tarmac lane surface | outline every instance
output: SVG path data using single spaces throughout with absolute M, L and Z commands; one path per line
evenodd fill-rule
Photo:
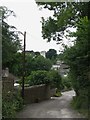
M 75 97 L 75 93 L 72 89 L 71 91 L 63 92 L 62 91 L 62 96 L 60 97 L 53 97 L 49 100 L 47 100 L 42 102 L 30 104 L 25 106 L 22 111 L 21 111 L 17 114 L 16 118 L 83 118 L 85 117 L 81 115 L 81 114 L 74 110 L 70 107 L 70 103 L 73 97 L 74 95 Z

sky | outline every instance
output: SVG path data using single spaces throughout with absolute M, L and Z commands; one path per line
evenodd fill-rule
M 48 42 L 42 38 L 42 32 L 41 34 L 42 29 L 41 18 L 42 16 L 46 18 L 53 14 L 53 13 L 48 10 L 45 9 L 45 10 L 40 11 L 38 6 L 37 5 L 34 0 L 0 0 L 0 4 L 3 6 L 5 6 L 9 9 L 14 11 L 16 15 L 16 17 L 10 16 L 7 20 L 7 21 L 10 25 L 14 25 L 17 29 L 17 30 L 22 32 L 23 34 L 25 30 L 26 32 L 26 50 L 29 50 L 40 51 L 38 52 L 43 51 L 48 51 L 49 49 L 53 49 L 57 50 L 57 53 L 59 53 L 60 47 L 60 45 L 57 45 L 55 41 Z M 23 39 L 23 36 L 20 38 Z

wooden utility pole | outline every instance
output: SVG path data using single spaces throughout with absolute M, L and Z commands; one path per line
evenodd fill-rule
M 24 87 L 25 75 L 25 53 L 26 41 L 26 32 L 24 32 L 24 44 L 23 57 L 23 72 L 22 85 L 22 97 L 24 101 Z

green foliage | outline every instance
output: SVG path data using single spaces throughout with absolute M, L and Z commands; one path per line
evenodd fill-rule
M 47 70 L 47 71 L 50 70 L 50 69 L 52 65 L 50 60 L 43 57 L 43 56 L 39 56 L 34 59 L 35 60 L 34 64 L 35 62 L 34 66 L 34 70 Z M 37 69 L 35 69 L 35 68 L 36 68 Z
M 36 3 L 40 6 L 46 9 L 46 8 L 54 13 L 52 17 L 47 18 L 47 19 L 46 21 L 43 17 L 42 20 L 42 34 L 44 39 L 46 39 L 47 37 L 48 41 L 51 41 L 52 37 L 53 39 L 54 40 L 55 40 L 59 42 L 62 41 L 62 38 L 64 34 L 64 31 L 69 27 L 74 27 L 72 26 L 76 27 L 76 24 L 79 20 L 79 18 L 83 17 L 88 15 L 88 3 L 82 2 L 78 3 L 80 2 L 44 2 L 42 3 L 38 2 L 40 3 Z
M 48 9 L 54 12 L 53 16 L 46 19 L 42 18 L 42 34 L 44 39 L 48 38 L 48 41 L 54 40 L 57 42 L 57 41 L 63 45 L 62 42 L 63 37 L 65 34 L 65 30 L 70 27 L 74 27 L 77 28 L 76 32 L 72 33 L 69 33 L 70 37 L 75 37 L 74 44 L 74 46 L 68 48 L 68 47 L 64 45 L 63 60 L 66 63 L 70 66 L 70 70 L 69 75 L 74 89 L 77 97 L 75 103 L 78 108 L 81 108 L 87 106 L 87 101 L 86 97 L 90 95 L 89 94 L 85 94 L 90 86 L 90 76 L 89 78 L 90 70 L 90 66 L 89 62 L 90 56 L 90 46 L 89 42 L 90 24 L 90 16 L 88 13 L 88 12 L 90 8 L 90 2 L 68 2 L 57 2 L 51 3 L 53 2 L 48 3 L 44 2 L 45 3 L 40 3 L 39 1 L 38 5 L 42 5 L 43 7 Z M 89 96 L 89 101 L 90 101 L 90 97 Z M 53 24 L 53 29 L 52 27 Z M 85 88 L 85 92 L 84 90 Z M 66 82 L 65 83 L 66 85 Z
M 34 54 L 34 51 L 33 54 L 31 53 L 26 54 L 25 59 L 25 71 L 26 69 L 25 74 L 26 76 L 30 75 L 32 71 L 40 70 L 44 70 L 49 71 L 51 69 L 52 63 L 50 59 L 47 59 L 40 55 L 39 54 L 38 52 Z M 10 69 L 10 73 L 11 72 L 15 75 L 21 77 L 23 72 L 23 53 L 20 53 L 18 52 L 14 54 L 14 59 L 11 61 L 13 62 L 8 65 Z
M 68 90 L 72 89 L 72 84 L 69 78 L 68 79 L 68 75 L 67 77 L 62 77 L 62 83 L 63 85 L 62 90 Z
M 14 54 L 14 58 L 12 62 L 13 62 L 13 63 L 9 65 L 10 71 L 12 73 L 15 75 L 20 77 L 21 75 L 22 77 L 23 70 L 22 72 L 23 68 L 23 64 L 22 66 L 23 62 L 23 54 L 18 52 Z
M 9 71 L 13 71 L 10 69 L 12 69 L 12 65 L 14 64 L 15 55 L 17 52 L 17 51 L 21 49 L 21 47 L 19 38 L 18 34 L 19 35 L 15 27 L 10 25 L 7 23 L 6 24 L 6 20 L 10 15 L 14 15 L 15 16 L 13 11 L 9 10 L 5 7 L 0 7 L 0 11 L 2 11 L 2 67 L 5 68 L 7 67 L 11 70 Z
M 30 74 L 32 71 L 43 70 L 49 71 L 51 68 L 52 64 L 50 60 L 43 57 L 44 56 L 39 55 L 37 56 L 27 55 L 26 58 L 26 76 L 30 75 Z
M 76 97 L 73 104 L 74 108 L 79 109 L 82 111 L 84 109 L 86 109 L 87 112 L 89 108 L 88 107 L 90 99 L 89 94 L 90 81 L 89 76 L 90 66 L 88 62 L 88 61 L 90 58 L 90 44 L 87 43 L 89 43 L 88 40 L 89 23 L 89 21 L 87 15 L 86 17 L 80 19 L 80 20 L 77 24 L 77 31 L 75 33 L 71 34 L 76 37 L 76 40 L 74 46 L 70 48 L 66 49 L 66 50 L 63 55 L 64 55 L 64 59 L 66 62 L 70 67 L 70 73 L 69 73 L 73 87 L 76 93 Z
M 29 79 L 29 84 L 30 86 L 34 85 L 47 84 L 49 83 L 49 81 L 47 77 L 47 71 L 42 70 L 44 71 L 40 70 L 37 70 L 39 71 L 32 71 L 30 76 L 27 77 L 28 81 Z
M 57 51 L 53 49 L 48 49 L 50 50 L 46 52 L 46 58 L 53 59 L 55 59 L 57 56 Z
M 88 42 L 88 26 L 89 22 L 87 18 L 86 16 L 85 18 L 81 19 L 79 23 L 77 24 L 78 28 L 76 33 L 73 34 L 77 36 L 75 45 L 73 47 L 66 49 L 66 51 L 64 53 L 64 59 L 69 65 L 71 69 L 70 71 L 70 75 L 72 79 L 73 86 L 74 88 L 77 87 L 76 89 L 81 89 L 79 88 L 87 87 L 89 83 L 88 79 L 88 75 L 87 75 L 89 71 L 88 66 L 89 50 L 90 52 L 89 47 L 90 49 Z
M 63 53 L 61 53 L 57 55 L 57 60 L 61 60 L 62 62 L 63 58 Z
M 22 98 L 21 98 L 19 93 L 14 93 L 10 92 L 8 93 L 3 95 L 2 104 L 2 116 L 5 118 L 11 118 L 15 117 L 17 111 L 18 111 L 22 108 L 23 104 L 23 102 Z
M 43 70 L 40 70 L 36 71 L 32 71 L 30 77 L 29 75 L 26 79 L 27 83 L 29 83 L 30 86 L 35 85 L 45 84 L 49 84 L 50 86 L 55 88 L 56 86 L 59 90 L 61 87 L 61 76 L 57 73 L 59 72 L 53 71 L 47 71 Z
M 62 85 L 62 82 L 61 77 L 57 71 L 53 70 L 52 70 L 48 72 L 48 78 L 49 78 L 51 82 L 50 85 L 51 83 L 51 88 L 56 88 L 60 90 Z
M 89 102 L 88 93 L 87 89 L 84 89 L 80 91 L 80 95 L 79 96 L 75 96 L 72 101 L 71 104 L 72 107 L 80 112 L 87 117 L 89 117 L 88 114 L 88 113 L 90 110 L 90 108 L 87 106 L 89 106 Z M 89 109 L 88 110 L 88 108 L 89 108 Z

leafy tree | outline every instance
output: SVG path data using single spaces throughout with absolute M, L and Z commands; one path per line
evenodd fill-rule
M 29 54 L 35 56 L 35 55 L 38 56 L 40 55 L 40 52 L 36 51 L 38 52 L 34 52 L 33 50 L 29 51 L 25 51 L 26 54 Z
M 70 66 L 71 70 L 71 72 L 74 76 L 75 81 L 76 81 L 78 82 L 75 82 L 79 84 L 75 86 L 78 86 L 78 90 L 79 90 L 81 85 L 81 88 L 85 86 L 87 86 L 89 81 L 85 80 L 84 79 L 84 78 L 87 79 L 88 76 L 87 75 L 84 75 L 88 73 L 84 71 L 88 71 L 88 61 L 90 49 L 89 48 L 90 45 L 88 43 L 88 26 L 89 22 L 87 17 L 84 18 L 83 17 L 77 25 L 78 28 L 76 33 L 73 33 L 74 36 L 77 36 L 75 45 L 73 47 L 66 49 L 66 51 L 64 53 L 64 61 L 65 59 Z M 85 77 L 86 76 L 87 76 L 87 77 Z
M 49 71 L 51 68 L 52 64 L 50 60 L 43 57 L 44 56 L 38 55 L 36 56 L 28 55 L 26 57 L 26 76 L 31 75 L 29 74 L 33 71 L 40 70 L 44 70 Z
M 56 41 L 58 41 L 62 43 L 63 36 L 65 35 L 65 29 L 66 31 L 69 27 L 73 27 L 77 28 L 77 29 L 75 33 L 71 33 L 69 32 L 70 37 L 76 37 L 76 39 L 74 41 L 74 46 L 73 46 L 69 48 L 64 45 L 64 50 L 65 50 L 63 54 L 64 58 L 63 59 L 70 67 L 70 71 L 69 76 L 70 74 L 72 84 L 74 89 L 75 90 L 77 95 L 75 103 L 76 105 L 84 109 L 84 108 L 89 108 L 89 112 L 90 110 L 90 106 L 88 107 L 88 104 L 90 104 L 88 101 L 90 99 L 90 97 L 88 93 L 90 92 L 89 90 L 90 81 L 89 77 L 90 65 L 89 66 L 90 52 L 89 36 L 90 30 L 90 16 L 88 13 L 90 10 L 90 2 L 63 2 L 57 3 L 59 2 L 51 3 L 44 3 L 46 2 L 41 3 L 39 2 L 38 4 L 45 8 L 49 8 L 48 9 L 53 11 L 54 13 L 53 17 L 49 17 L 46 21 L 43 17 L 42 20 L 42 30 L 43 38 L 45 39 L 47 38 L 49 42 L 52 39 Z M 89 99 L 88 98 L 89 96 Z
M 32 71 L 30 76 L 27 77 L 28 81 L 31 86 L 34 85 L 47 84 L 50 82 L 48 78 L 47 77 L 47 71 L 41 70 L 37 70 L 39 71 Z
M 90 7 L 90 2 L 85 3 L 85 2 L 66 2 L 54 2 L 40 3 L 39 1 L 38 5 L 43 5 L 41 6 L 50 10 L 54 11 L 54 13 L 53 17 L 49 17 L 46 21 L 43 17 L 42 20 L 42 30 L 43 38 L 48 38 L 48 42 L 49 41 L 53 38 L 53 40 L 60 41 L 62 41 L 62 35 L 64 35 L 66 29 L 70 27 L 77 27 L 77 32 L 71 35 L 71 37 L 76 37 L 76 41 L 73 42 L 75 42 L 73 47 L 69 48 L 65 47 L 64 57 L 67 62 L 70 66 L 71 67 L 71 71 L 75 83 L 78 88 L 77 87 L 77 91 L 80 85 L 78 83 L 80 82 L 75 82 L 75 80 L 77 81 L 77 76 L 79 76 L 82 74 L 85 75 L 83 70 L 80 73 L 80 70 L 81 68 L 84 69 L 84 68 L 86 65 L 86 69 L 88 65 L 88 61 L 87 61 L 89 53 L 89 49 L 87 48 L 90 48 L 88 42 L 88 33 L 89 29 L 88 29 L 90 21 L 89 23 L 88 18 L 90 18 L 88 14 L 88 11 Z M 81 65 L 78 63 L 83 63 Z M 85 62 L 87 64 L 83 64 Z M 80 67 L 83 65 L 84 67 Z M 79 77 L 82 78 L 84 77 Z M 59 40 L 58 38 L 59 36 Z M 80 75 L 78 75 L 79 73 Z
M 35 67 L 37 67 L 36 70 L 50 70 L 52 65 L 51 61 L 50 60 L 43 57 L 43 56 L 39 56 L 35 58 Z
M 89 21 L 87 16 L 85 17 L 80 19 L 80 20 L 77 24 L 77 29 L 76 33 L 73 33 L 72 36 L 76 36 L 76 41 L 74 46 L 70 48 L 66 49 L 66 51 L 64 53 L 64 59 L 70 67 L 70 71 L 69 75 L 70 75 L 73 87 L 76 92 L 76 101 L 75 99 L 76 106 L 74 107 L 81 109 L 79 108 L 85 109 L 89 109 L 90 112 L 90 106 L 88 107 L 90 99 L 89 94 L 90 81 L 89 76 L 90 67 L 89 63 L 90 55 L 90 44 L 88 44 L 88 32 L 90 28 L 89 27 Z
M 58 72 L 54 70 L 50 70 L 48 73 L 48 78 L 50 79 L 51 83 L 50 82 L 52 89 L 53 87 L 59 89 L 57 90 L 61 90 L 62 86 L 62 80 L 60 74 Z
M 40 70 L 44 70 L 49 71 L 51 68 L 52 64 L 50 60 L 45 58 L 42 56 L 38 54 L 35 54 L 29 53 L 25 55 L 25 75 L 26 77 L 31 74 L 32 71 Z M 12 68 L 9 70 L 13 71 L 11 72 L 20 77 L 21 77 L 23 72 L 23 54 L 18 52 L 13 56 L 15 57 L 13 63 L 14 61 L 14 65 L 12 62 L 9 66 L 9 68 Z
M 64 59 L 63 58 L 63 53 L 61 53 L 57 55 L 57 59 L 60 60 Z
M 39 56 L 40 54 L 40 52 L 34 52 L 36 53 L 34 54 Z
M 57 51 L 54 49 L 48 49 L 50 50 L 46 52 L 46 58 L 53 59 L 54 58 L 55 59 L 57 55 Z
M 21 77 L 23 73 L 23 54 L 19 52 L 15 53 L 17 54 L 14 54 L 13 64 L 12 62 L 9 66 L 11 72 L 15 75 L 19 77 Z
M 45 84 L 50 85 L 50 86 L 55 88 L 56 86 L 60 91 L 61 87 L 61 83 L 62 84 L 61 80 L 61 76 L 59 75 L 57 71 L 48 71 L 50 72 L 43 70 L 38 70 L 36 71 L 32 71 L 31 74 L 32 75 L 29 75 L 26 79 L 28 84 L 29 82 L 29 85 L 36 85 Z
M 43 17 L 42 20 L 42 34 L 44 39 L 46 39 L 47 37 L 48 41 L 51 41 L 52 37 L 54 41 L 55 40 L 59 42 L 62 41 L 64 33 L 65 30 L 70 27 L 76 27 L 76 23 L 80 20 L 78 19 L 85 16 L 88 16 L 88 12 L 89 4 L 88 2 L 38 2 L 37 4 L 42 7 L 46 9 L 47 8 L 49 10 L 54 12 L 53 17 L 49 17 L 46 21 Z
M 15 55 L 17 52 L 17 51 L 21 49 L 20 41 L 17 31 L 15 27 L 10 25 L 6 22 L 6 19 L 11 15 L 15 16 L 13 11 L 9 10 L 5 7 L 0 7 L 0 11 L 2 11 L 2 66 L 3 68 L 7 67 L 11 70 L 9 71 L 12 72 L 11 69 L 12 69 L 12 65 L 14 64 Z

